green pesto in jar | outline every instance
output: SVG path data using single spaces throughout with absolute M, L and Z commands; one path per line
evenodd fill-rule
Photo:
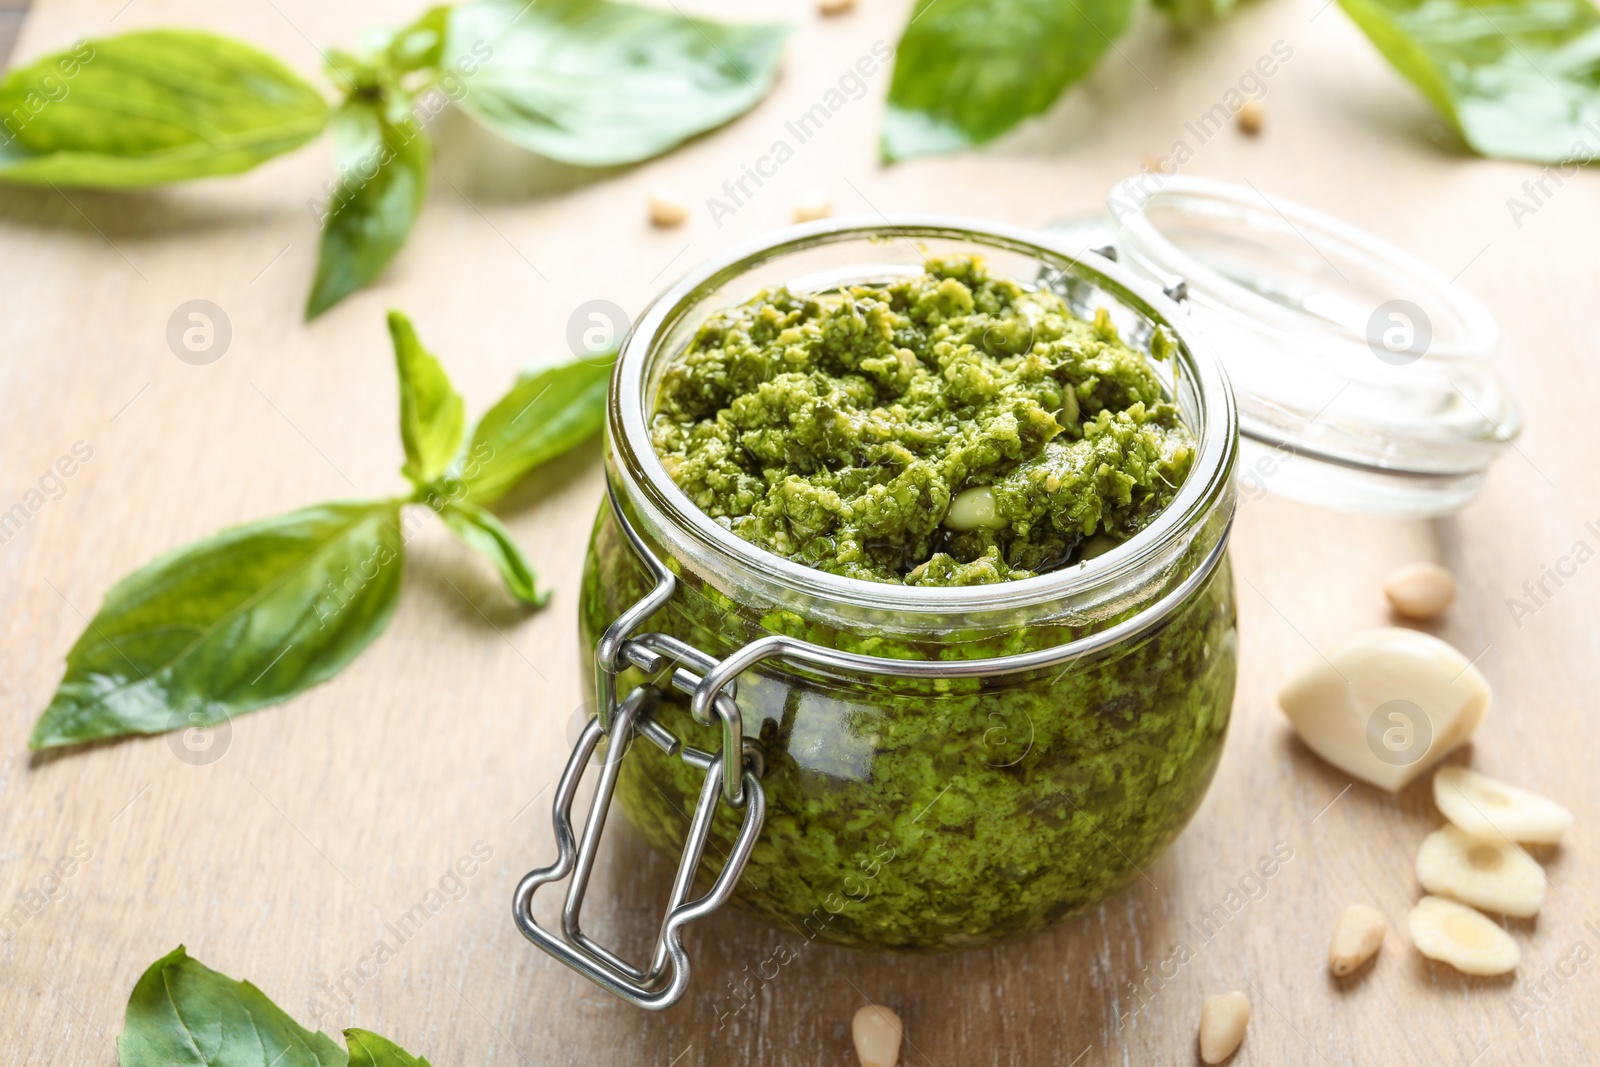
M 714 316 L 663 372 L 650 431 L 678 486 L 720 524 L 763 549 L 835 574 L 889 584 L 972 584 L 1016 579 L 1077 562 L 1144 529 L 1169 502 L 1191 466 L 1194 443 L 1155 377 L 1160 366 L 1120 341 L 1105 314 L 1079 321 L 1055 296 L 988 276 L 979 260 L 930 261 L 925 273 L 820 298 L 775 290 Z M 1177 609 L 1149 631 L 1100 653 L 1034 674 L 987 678 L 844 677 L 802 672 L 768 661 L 740 676 L 737 695 L 745 732 L 762 750 L 767 819 L 733 900 L 773 924 L 791 953 L 813 941 L 891 951 L 944 951 L 1023 936 L 1102 901 L 1148 869 L 1198 807 L 1221 754 L 1236 680 L 1236 643 L 1232 576 L 1225 560 Z M 1142 610 L 1139 602 L 1101 617 L 986 630 L 903 634 L 892 623 L 835 628 L 781 604 L 751 603 L 672 560 L 680 581 L 672 603 L 646 624 L 720 658 L 762 635 L 781 634 L 854 653 L 901 659 L 971 659 L 1027 653 L 1091 634 Z M 700 770 L 642 741 L 623 760 L 617 799 L 643 837 L 676 864 L 704 775 Z M 586 649 L 654 583 L 603 504 L 585 565 L 579 626 Z M 698 725 L 663 675 L 657 720 L 689 746 L 718 750 L 719 731 Z M 720 805 L 704 862 L 719 871 L 744 814 Z M 948 523 L 955 499 L 980 488 L 992 494 L 973 522 Z M 1213 540 L 1198 536 L 1176 573 L 1195 568 Z M 617 680 L 619 694 L 649 680 L 632 668 Z M 1216 537 L 1227 523 L 1225 504 L 1203 519 Z M 1166 357 L 1173 342 L 1157 332 L 1151 354 Z
M 965 585 L 1025 578 L 1075 562 L 1138 533 L 1173 498 L 1193 459 L 1193 441 L 1146 356 L 1123 343 L 1103 309 L 1091 323 L 1075 317 L 1057 293 L 990 276 L 978 257 L 931 259 L 921 273 L 883 284 L 850 286 L 824 296 L 773 289 L 709 319 L 662 374 L 651 427 L 654 446 L 673 479 L 702 511 L 738 536 L 776 554 L 843 577 L 918 585 Z M 1151 344 L 1157 359 L 1170 353 L 1171 339 L 1159 332 Z

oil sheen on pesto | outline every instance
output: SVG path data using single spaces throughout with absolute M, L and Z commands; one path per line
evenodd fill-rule
M 1025 578 L 1075 561 L 1138 533 L 1171 500 L 1193 461 L 1193 441 L 1146 356 L 1123 343 L 1104 311 L 1091 323 L 1075 317 L 1058 295 L 990 276 L 980 258 L 931 259 L 922 274 L 817 296 L 776 289 L 713 316 L 662 374 L 651 428 L 654 445 L 671 476 L 701 510 L 741 538 L 796 562 L 855 579 L 922 585 L 966 585 Z M 1151 345 L 1158 360 L 1170 354 L 1170 340 L 1159 332 Z

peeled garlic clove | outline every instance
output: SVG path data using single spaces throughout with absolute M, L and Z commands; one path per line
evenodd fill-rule
M 1335 975 L 1342 977 L 1354 972 L 1377 952 L 1387 931 L 1387 921 L 1383 914 L 1369 905 L 1353 904 L 1345 908 L 1337 921 L 1331 941 L 1329 956 L 1330 968 Z
M 1493 841 L 1472 837 L 1453 825 L 1428 835 L 1419 850 L 1416 864 L 1419 881 L 1429 892 L 1446 896 L 1488 911 L 1524 918 L 1534 916 L 1542 906 L 1546 897 L 1547 883 L 1543 868 L 1518 846 L 1504 839 Z
M 1434 779 L 1434 796 L 1437 807 L 1452 824 L 1471 836 L 1492 841 L 1506 839 L 1520 842 L 1556 844 L 1573 821 L 1573 814 L 1561 805 L 1540 795 L 1508 785 L 1463 767 L 1452 766 L 1440 769 Z
M 1318 755 L 1351 775 L 1396 793 L 1469 737 L 1491 704 L 1491 689 L 1481 673 L 1456 649 L 1433 636 L 1403 628 L 1380 628 L 1356 633 L 1325 658 L 1313 661 L 1286 685 L 1277 698 L 1300 738 Z
M 852 1021 L 852 1036 L 861 1067 L 894 1067 L 898 1060 L 904 1025 L 896 1012 L 884 1006 L 870 1005 L 857 1010 Z
M 1220 1064 L 1236 1051 L 1243 1039 L 1251 1014 L 1251 1005 L 1243 992 L 1233 991 L 1225 994 L 1209 997 L 1203 1003 L 1199 1036 L 1201 1058 L 1205 1064 Z
M 1514 970 L 1520 960 L 1520 949 L 1502 928 L 1480 913 L 1465 905 L 1436 896 L 1427 896 L 1418 902 L 1408 917 L 1408 926 L 1413 942 L 1425 957 L 1447 963 L 1463 973 L 1482 976 L 1503 974 Z

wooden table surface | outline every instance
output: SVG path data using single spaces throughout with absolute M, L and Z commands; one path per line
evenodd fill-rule
M 308 326 L 299 320 L 317 235 L 308 209 L 331 166 L 325 141 L 239 178 L 130 195 L 1 188 L 0 511 L 25 495 L 80 440 L 94 455 L 0 550 L 0 902 L 37 887 L 58 859 L 87 851 L 59 895 L 0 944 L 0 1051 L 6 1064 L 112 1064 L 127 994 L 142 968 L 181 942 L 209 966 L 254 982 L 303 1022 L 376 1029 L 438 1064 L 853 1064 L 847 1021 L 866 997 L 896 1007 L 906 1021 L 905 1064 L 1192 1064 L 1203 996 L 1237 987 L 1255 1003 L 1239 1064 L 1590 1064 L 1600 1060 L 1600 861 L 1596 861 L 1600 564 L 1587 563 L 1520 626 L 1506 601 L 1578 542 L 1600 542 L 1596 434 L 1600 203 L 1593 173 L 1568 179 L 1519 227 L 1505 205 L 1539 169 L 1468 157 L 1344 17 L 1320 0 L 1266 0 L 1186 42 L 1146 12 L 1083 89 L 997 149 L 884 169 L 875 160 L 884 75 L 719 229 L 701 205 L 878 40 L 895 41 L 907 3 L 864 0 L 855 14 L 823 22 L 801 2 L 742 5 L 799 23 L 777 91 L 746 118 L 655 163 L 597 175 L 532 161 L 448 116 L 439 131 L 440 175 L 415 235 L 381 283 Z M 1201 146 L 1184 173 L 1251 182 L 1394 238 L 1486 302 L 1508 329 L 1502 373 L 1527 414 L 1527 431 L 1470 508 L 1438 522 L 1347 516 L 1271 497 L 1243 505 L 1235 538 L 1243 659 L 1231 735 L 1211 793 L 1183 837 L 1136 885 L 1099 908 L 1022 944 L 932 959 L 888 959 L 814 946 L 730 1018 L 728 985 L 793 938 L 728 911 L 694 930 L 694 986 L 679 1007 L 657 1016 L 621 1004 L 532 949 L 513 928 L 507 901 L 516 878 L 552 854 L 546 803 L 580 702 L 575 582 L 601 483 L 595 447 L 560 463 L 504 514 L 556 594 L 542 614 L 518 616 L 486 566 L 433 527 L 415 541 L 402 604 L 386 635 L 331 684 L 218 729 L 202 759 L 166 736 L 30 757 L 25 737 L 59 680 L 64 654 L 112 582 L 157 553 L 234 523 L 325 499 L 395 492 L 401 455 L 384 309 L 405 308 L 478 412 L 525 366 L 565 359 L 567 319 L 585 300 L 608 299 L 631 311 L 702 256 L 781 226 L 807 190 L 826 190 L 842 213 L 942 209 L 1027 225 L 1095 208 L 1109 185 L 1161 153 L 1279 39 L 1294 53 L 1269 83 L 1266 130 L 1254 140 L 1227 129 Z M 1357 628 L 1387 621 L 1379 584 L 1390 567 L 1435 558 L 1461 576 L 1460 599 L 1434 631 L 1477 659 L 1497 698 L 1469 753 L 1472 766 L 1556 796 L 1579 815 L 1566 847 L 1549 852 L 1550 900 L 1538 919 L 1510 925 L 1525 954 L 1516 979 L 1469 979 L 1419 958 L 1405 935 L 1417 843 L 1441 822 L 1425 785 L 1394 797 L 1350 781 L 1295 742 L 1273 698 L 1290 669 Z M 303 0 L 37 0 L 14 54 L 22 60 L 84 38 L 156 24 L 203 25 L 254 41 L 316 77 L 319 47 L 410 18 L 424 4 Z M 623 830 L 607 840 L 593 903 L 596 927 L 641 936 L 654 921 L 669 869 Z M 1357 899 L 1380 906 L 1392 927 L 1377 965 L 1350 981 L 1331 980 L 1324 959 L 1334 916 Z M 1194 919 L 1239 890 L 1253 863 L 1283 842 L 1294 857 L 1171 977 L 1153 978 Z M 224 359 L 204 367 L 178 361 L 164 342 L 168 315 L 196 297 L 225 308 L 234 336 Z M 381 968 L 365 964 L 380 936 L 443 881 L 445 902 Z M 655 232 L 642 217 L 648 190 L 664 184 L 697 205 L 688 227 Z M 458 889 L 446 872 L 476 846 L 493 857 Z

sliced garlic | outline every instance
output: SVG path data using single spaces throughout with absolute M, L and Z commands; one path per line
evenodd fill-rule
M 1346 976 L 1359 968 L 1379 950 L 1388 927 L 1387 921 L 1383 914 L 1369 905 L 1351 904 L 1343 910 L 1336 924 L 1331 941 L 1329 955 L 1330 968 L 1335 976 Z
M 1556 844 L 1573 821 L 1573 814 L 1561 805 L 1538 794 L 1510 786 L 1463 767 L 1452 766 L 1439 769 L 1433 781 L 1435 804 L 1449 821 L 1471 836 L 1492 841 L 1506 839 L 1520 842 Z
M 1416 863 L 1419 881 L 1429 892 L 1450 897 L 1482 909 L 1521 918 L 1532 917 L 1543 906 L 1548 884 L 1543 868 L 1517 845 L 1503 839 L 1493 841 L 1472 837 L 1453 825 L 1428 835 L 1419 850 Z
M 1005 520 L 999 516 L 993 487 L 983 486 L 966 489 L 954 497 L 942 524 L 952 531 L 963 532 L 981 527 L 1000 528 L 1006 525 Z
M 1203 1003 L 1199 1035 L 1200 1055 L 1205 1064 L 1220 1064 L 1236 1051 L 1243 1039 L 1251 1014 L 1251 1006 L 1247 997 L 1241 991 L 1233 991 L 1225 994 L 1209 997 Z
M 1465 905 L 1436 896 L 1425 896 L 1413 909 L 1408 918 L 1408 926 L 1413 942 L 1425 957 L 1447 963 L 1466 974 L 1487 976 L 1507 973 L 1515 969 L 1520 959 L 1520 951 L 1515 942 L 1501 927 L 1480 913 Z
M 1349 774 L 1396 793 L 1469 737 L 1491 704 L 1491 689 L 1482 675 L 1459 651 L 1433 636 L 1403 628 L 1380 628 L 1357 633 L 1330 654 L 1307 665 L 1280 692 L 1278 700 L 1302 740 L 1321 757 Z
M 894 1067 L 898 1060 L 904 1025 L 896 1012 L 884 1006 L 870 1005 L 857 1010 L 852 1021 L 852 1036 L 861 1067 Z

